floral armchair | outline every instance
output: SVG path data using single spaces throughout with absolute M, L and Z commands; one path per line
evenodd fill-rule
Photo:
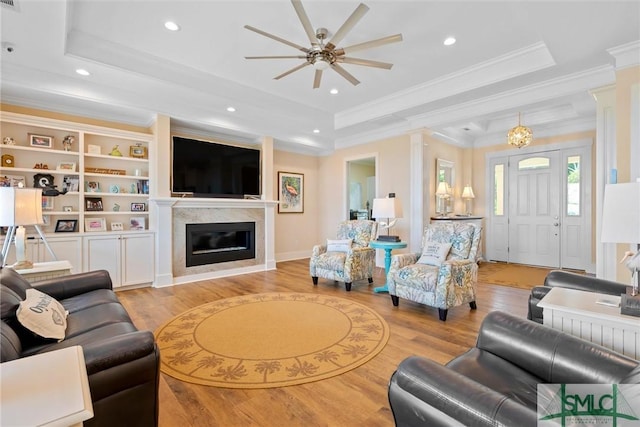
M 387 282 L 390 295 L 394 306 L 398 306 L 400 297 L 422 304 L 438 308 L 440 320 L 445 321 L 449 308 L 468 303 L 472 309 L 476 309 L 476 287 L 478 266 L 475 261 L 480 241 L 481 227 L 475 224 L 451 222 L 431 223 L 425 229 L 422 241 L 423 250 L 419 253 L 406 253 L 392 256 Z M 440 250 L 440 259 L 434 261 L 433 257 L 429 257 L 426 248 L 435 246 Z
M 318 282 L 318 277 L 336 281 L 343 281 L 347 291 L 351 291 L 351 282 L 368 278 L 369 283 L 373 283 L 373 274 L 375 266 L 375 249 L 369 247 L 369 242 L 377 236 L 377 223 L 369 220 L 352 220 L 340 222 L 337 232 L 337 240 L 328 240 L 326 244 L 314 246 L 310 262 L 310 273 L 315 286 Z

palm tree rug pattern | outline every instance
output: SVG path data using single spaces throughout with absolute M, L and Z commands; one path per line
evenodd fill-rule
M 375 357 L 385 346 L 389 337 L 389 326 L 379 314 L 365 306 L 343 298 L 306 293 L 262 293 L 224 299 L 198 306 L 175 317 L 156 330 L 155 334 L 161 353 L 161 371 L 173 377 L 188 382 L 226 388 L 272 388 L 313 382 L 338 375 L 360 366 Z

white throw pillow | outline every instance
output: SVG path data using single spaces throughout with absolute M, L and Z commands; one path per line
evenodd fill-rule
M 447 256 L 451 248 L 451 243 L 447 243 L 427 242 L 424 247 L 422 255 L 417 262 L 418 263 L 435 266 L 439 266 L 443 263 Z
M 41 337 L 55 339 L 62 341 L 65 337 L 68 313 L 60 303 L 52 297 L 36 289 L 31 288 L 26 290 L 26 299 L 20 303 L 16 313 L 18 321 L 26 328 Z
M 349 252 L 352 246 L 352 239 L 345 239 L 335 240 L 327 239 L 327 252 Z

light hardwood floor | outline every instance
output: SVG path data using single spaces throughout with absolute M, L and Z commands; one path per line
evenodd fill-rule
M 313 286 L 308 271 L 308 259 L 278 263 L 277 270 L 198 282 L 159 289 L 148 288 L 120 291 L 118 295 L 138 328 L 154 330 L 171 318 L 195 306 L 220 299 L 240 295 L 274 291 L 318 293 L 352 299 L 374 309 L 385 318 L 390 328 L 390 340 L 380 354 L 362 366 L 339 376 L 313 383 L 282 388 L 251 390 L 226 389 L 190 384 L 162 374 L 160 382 L 160 427 L 185 426 L 393 426 L 394 422 L 387 398 L 387 387 L 389 379 L 399 362 L 411 355 L 421 355 L 443 364 L 473 346 L 482 320 L 489 311 L 502 310 L 526 318 L 528 290 L 485 284 L 478 284 L 477 310 L 471 311 L 468 305 L 450 309 L 446 323 L 439 321 L 436 309 L 402 300 L 399 307 L 393 307 L 389 295 L 373 293 L 373 287 L 384 284 L 384 269 L 377 269 L 373 284 L 369 286 L 366 280 L 354 283 L 351 292 L 346 292 L 342 283 L 319 279 L 319 286 Z

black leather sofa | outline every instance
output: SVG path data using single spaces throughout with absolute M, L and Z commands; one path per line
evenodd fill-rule
M 546 275 L 544 286 L 534 287 L 531 291 L 528 303 L 528 313 L 527 318 L 538 323 L 543 323 L 543 309 L 537 306 L 541 299 L 554 287 L 559 287 L 618 296 L 625 293 L 627 286 L 623 284 L 616 282 L 579 274 L 558 270 L 553 270 Z
M 39 282 L 36 288 L 58 300 L 69 312 L 64 340 L 60 342 L 37 337 L 19 323 L 16 317 L 16 311 L 20 302 L 25 298 L 26 290 L 32 286 L 11 268 L 0 268 L 0 277 L 1 339 L 0 344 L 1 362 L 77 345 L 82 346 L 86 365 L 93 407 L 94 417 L 86 421 L 84 426 L 157 426 L 158 420 L 159 352 L 151 331 L 138 331 L 112 289 L 112 283 L 108 271 L 97 271 L 66 276 Z
M 482 324 L 475 347 L 443 366 L 428 359 L 413 356 L 402 361 L 391 378 L 388 391 L 390 405 L 397 426 L 512 426 L 524 427 L 537 425 L 537 383 L 563 384 L 640 384 L 640 362 L 602 347 L 525 319 L 495 310 L 487 315 Z

